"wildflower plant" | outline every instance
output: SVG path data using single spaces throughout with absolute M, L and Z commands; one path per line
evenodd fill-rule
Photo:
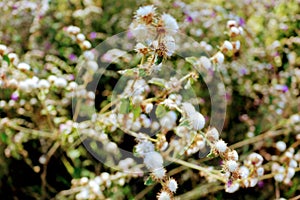
M 171 5 L 154 1 L 147 5 L 142 5 L 135 10 L 123 9 L 120 14 L 110 18 L 104 14 L 111 11 L 101 1 L 61 2 L 60 9 L 70 6 L 75 10 L 59 11 L 53 17 L 50 11 L 56 8 L 58 2 L 31 3 L 24 7 L 26 1 L 4 4 L 3 12 L 11 11 L 16 18 L 31 10 L 32 23 L 29 31 L 22 34 L 30 38 L 21 45 L 30 47 L 24 56 L 19 44 L 8 45 L 17 38 L 3 37 L 8 33 L 17 33 L 13 30 L 1 31 L 0 37 L 5 39 L 0 45 L 0 86 L 1 90 L 0 111 L 1 165 L 4 170 L 0 174 L 1 179 L 11 173 L 8 166 L 2 160 L 22 159 L 39 178 L 40 187 L 31 191 L 31 196 L 41 199 L 153 199 L 163 200 L 172 199 L 196 199 L 209 196 L 221 191 L 220 195 L 238 195 L 242 188 L 262 188 L 266 184 L 275 191 L 262 198 L 292 197 L 299 190 L 297 186 L 300 157 L 299 114 L 299 58 L 297 49 L 299 37 L 293 22 L 293 15 L 286 12 L 296 13 L 299 6 L 295 1 L 291 0 L 286 5 L 284 1 L 272 2 L 225 2 L 222 6 L 209 3 L 174 1 Z M 64 173 L 52 172 L 64 186 L 60 188 L 51 182 L 51 171 L 55 162 L 63 166 Z M 95 15 L 103 15 L 102 20 L 106 20 L 102 27 L 94 27 L 96 22 Z M 271 11 L 263 21 L 255 17 L 255 9 L 262 14 Z M 117 34 L 108 31 L 120 27 L 128 30 Z M 49 21 L 54 22 L 46 35 L 44 29 Z M 245 9 L 245 13 L 232 12 L 238 7 Z M 43 34 L 54 43 L 41 41 Z M 263 31 L 264 25 L 277 31 Z M 28 144 L 37 149 L 34 154 Z M 262 40 L 269 34 L 267 41 Z M 99 31 L 91 30 L 92 26 Z

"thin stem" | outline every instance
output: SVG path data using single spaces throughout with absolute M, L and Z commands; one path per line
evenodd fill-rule
M 186 161 L 174 158 L 172 158 L 168 157 L 167 160 L 184 166 L 201 171 L 210 176 L 215 178 L 215 179 L 220 181 L 224 183 L 228 182 L 223 178 L 225 177 L 220 176 L 220 174 L 218 175 L 211 172 L 219 173 L 217 172 L 220 172 L 215 170 L 213 171 L 208 169 L 192 163 L 186 162 Z
M 286 134 L 283 130 L 279 129 L 281 130 L 273 131 L 271 130 L 257 136 L 244 140 L 240 142 L 238 142 L 230 146 L 230 148 L 234 149 L 242 147 L 245 145 L 246 145 L 258 142 L 264 140 L 268 138 L 272 138 L 278 136 Z

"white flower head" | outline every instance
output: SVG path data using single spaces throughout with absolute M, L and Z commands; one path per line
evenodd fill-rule
M 178 187 L 178 185 L 175 179 L 172 178 L 171 177 L 167 183 L 167 186 L 170 191 L 174 193 L 175 193 Z
M 147 103 L 145 107 L 145 112 L 148 114 L 151 112 L 153 108 L 153 104 L 151 103 Z
M 219 51 L 220 52 L 218 52 L 211 58 L 215 63 L 222 64 L 223 63 L 225 58 L 223 53 Z
M 92 60 L 88 60 L 87 63 L 87 67 L 89 71 L 94 72 L 98 69 L 98 65 L 97 62 L 96 62 Z
M 218 140 L 215 144 L 215 146 L 216 150 L 220 153 L 224 153 L 227 149 L 227 144 L 222 140 Z
M 256 171 L 258 176 L 262 176 L 264 173 L 264 168 L 263 167 L 259 167 L 259 169 L 258 167 Z
M 249 168 L 245 167 L 246 166 L 241 166 L 239 169 L 239 173 L 242 179 L 244 179 L 248 177 L 250 173 L 250 172 Z
M 3 55 L 7 53 L 7 47 L 5 45 L 1 44 L 0 45 L 0 55 Z
M 226 162 L 225 165 L 229 172 L 234 172 L 238 167 L 238 163 L 237 162 L 233 160 L 230 160 Z
M 172 34 L 176 33 L 178 31 L 179 27 L 175 18 L 172 16 L 168 14 L 163 14 L 161 17 L 162 22 L 165 30 L 167 33 Z
M 85 40 L 85 35 L 81 33 L 80 33 L 76 35 L 76 39 L 81 42 Z
M 239 24 L 234 20 L 229 20 L 227 23 L 227 28 L 235 27 Z
M 182 104 L 182 109 L 187 116 L 191 116 L 192 114 L 196 112 L 196 111 L 194 107 L 191 103 L 185 102 L 183 103 Z
M 204 116 L 200 113 L 198 112 L 196 112 L 190 116 L 190 120 L 194 129 L 197 130 L 202 130 L 200 129 L 204 128 L 205 124 L 205 120 Z
M 163 179 L 164 178 L 166 174 L 166 170 L 164 168 L 161 168 L 153 170 L 152 174 L 155 178 L 159 179 Z
M 145 41 L 150 38 L 152 38 L 151 32 L 152 34 L 152 32 L 150 27 L 144 24 L 140 24 L 132 23 L 129 28 L 130 28 L 130 31 L 134 37 L 135 37 L 137 41 Z
M 237 183 L 228 183 L 227 185 L 226 183 L 225 190 L 225 191 L 229 193 L 233 193 L 237 191 L 239 188 L 239 184 Z
M 166 48 L 166 55 L 169 56 L 170 56 L 175 52 L 176 48 L 175 39 L 171 36 L 168 35 L 164 37 L 163 41 L 164 45 Z
M 286 143 L 282 141 L 278 141 L 276 144 L 276 149 L 280 151 L 281 152 L 285 151 L 286 149 Z
M 233 50 L 233 46 L 232 43 L 226 40 L 226 42 L 225 40 L 222 46 L 222 50 L 227 51 L 232 51 Z
M 41 89 L 48 89 L 50 87 L 50 83 L 46 80 L 45 79 L 41 79 L 38 83 L 38 86 L 37 87 Z
M 154 147 L 153 143 L 152 143 L 149 141 L 144 140 L 140 142 L 135 146 L 136 153 L 140 156 L 143 156 L 147 153 L 152 152 L 154 151 Z
M 155 12 L 156 8 L 152 5 L 147 5 L 149 6 L 144 6 L 139 8 L 136 12 L 136 19 L 140 20 L 140 22 L 145 22 L 143 23 L 150 24 L 153 20 L 153 19 L 156 14 Z
M 91 44 L 88 40 L 84 40 L 82 43 L 82 47 L 85 49 L 89 49 L 93 46 Z
M 146 153 L 144 159 L 144 163 L 148 169 L 152 171 L 156 169 L 162 168 L 163 166 L 163 159 L 160 153 L 159 153 L 155 151 L 151 151 L 153 152 Z
M 280 182 L 282 182 L 284 178 L 284 174 L 280 173 L 276 174 L 274 177 L 275 181 Z
M 63 88 L 67 86 L 67 82 L 66 79 L 62 78 L 58 78 L 54 81 L 54 85 L 59 88 Z
M 171 200 L 171 197 L 169 193 L 165 191 L 160 192 L 157 196 L 157 199 L 160 200 Z
M 256 153 L 252 153 L 248 156 L 248 160 L 257 167 L 261 166 L 263 162 L 263 158 L 260 154 Z
M 236 150 L 231 150 L 233 151 L 229 151 L 227 155 L 228 157 L 228 159 L 236 161 L 238 161 L 239 156 Z
M 19 70 L 27 71 L 30 70 L 31 67 L 29 67 L 31 66 L 26 63 L 22 62 L 18 64 L 17 67 Z
M 212 65 L 211 60 L 208 58 L 204 56 L 202 56 L 200 57 L 198 62 L 200 66 L 204 67 L 206 69 L 211 69 Z

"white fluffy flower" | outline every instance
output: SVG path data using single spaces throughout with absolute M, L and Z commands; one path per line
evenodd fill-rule
M 87 61 L 87 66 L 88 70 L 92 71 L 90 72 L 94 72 L 98 69 L 98 65 L 97 62 L 93 61 L 94 60 L 91 60 Z
M 80 32 L 80 28 L 76 26 L 71 26 L 73 25 L 67 27 L 67 32 L 70 34 L 74 34 L 75 35 L 79 33 Z
M 263 167 L 259 167 L 259 169 L 258 167 L 256 171 L 258 176 L 262 176 L 264 173 L 264 168 Z
M 148 25 L 142 24 L 137 24 L 137 25 L 133 23 L 130 26 L 130 31 L 132 34 L 137 40 L 138 41 L 144 41 L 148 39 L 152 38 L 151 35 L 148 34 L 151 33 L 150 27 L 146 26 Z
M 284 174 L 280 173 L 276 174 L 274 177 L 275 181 L 280 182 L 282 182 L 284 178 Z
M 50 85 L 48 81 L 44 79 L 41 79 L 38 83 L 38 88 L 42 89 L 46 89 L 50 87 Z
M 250 173 L 250 172 L 249 168 L 245 167 L 246 166 L 241 166 L 239 169 L 239 174 L 240 174 L 242 179 L 244 179 L 248 177 Z
M 168 36 L 168 35 L 164 37 L 163 42 L 166 48 L 166 55 L 169 56 L 170 56 L 175 52 L 176 48 L 175 40 L 172 36 Z
M 290 167 L 289 167 L 286 174 L 287 178 L 291 178 L 290 179 L 295 175 L 295 169 Z
M 26 63 L 22 62 L 18 64 L 17 68 L 20 70 L 26 71 L 30 70 L 31 67 L 29 67 L 31 66 Z
M 86 40 L 85 39 L 82 43 L 83 48 L 86 49 L 90 49 L 92 46 L 90 42 Z
M 85 59 L 90 60 L 94 60 L 95 58 L 95 56 L 93 52 L 91 51 L 84 51 L 83 56 L 84 54 Z
M 204 128 L 205 124 L 205 120 L 204 116 L 200 113 L 198 112 L 193 113 L 190 117 L 190 120 L 192 123 L 193 128 L 196 130 L 202 130 L 200 129 Z
M 76 35 L 76 39 L 79 41 L 81 41 L 81 42 L 85 40 L 85 35 L 84 35 L 81 33 L 80 33 Z
M 179 28 L 177 22 L 175 18 L 168 14 L 163 14 L 161 17 L 162 23 L 163 21 L 164 26 L 167 30 L 166 31 L 170 33 L 175 33 Z
M 145 107 L 145 112 L 148 114 L 151 112 L 153 108 L 153 104 L 151 103 L 147 103 Z
M 155 9 L 157 9 L 152 5 L 147 5 L 149 6 L 144 6 L 139 8 L 136 12 L 136 16 L 139 17 L 143 17 L 147 16 L 156 14 L 155 13 Z
M 152 152 L 154 151 L 154 147 L 153 143 L 152 143 L 148 141 L 142 141 L 135 146 L 136 148 L 135 147 L 136 152 L 139 156 L 143 156 L 147 153 Z
M 291 159 L 289 163 L 289 167 L 293 168 L 297 168 L 298 165 L 296 160 L 292 159 Z
M 286 143 L 282 141 L 278 141 L 276 144 L 277 151 L 278 149 L 281 153 L 282 152 L 286 150 Z
M 206 69 L 210 69 L 212 67 L 212 63 L 211 63 L 210 59 L 204 56 L 202 56 L 199 58 L 199 62 L 200 66 L 204 67 Z
M 153 170 L 152 175 L 153 173 L 153 176 L 159 179 L 163 179 L 164 178 L 166 174 L 166 170 L 164 168 L 161 168 Z
M 220 140 L 215 143 L 215 147 L 218 152 L 223 153 L 225 152 L 227 148 L 227 144 L 222 140 Z
M 233 193 L 237 191 L 239 188 L 239 184 L 237 183 L 233 183 L 231 184 L 227 184 L 225 188 L 225 191 L 229 193 Z
M 251 178 L 250 181 L 250 187 L 254 187 L 258 182 L 258 179 L 256 178 Z
M 162 191 L 162 192 L 158 194 L 157 199 L 160 200 L 171 200 L 171 197 L 169 193 L 165 191 Z
M 226 162 L 226 166 L 229 172 L 234 172 L 238 167 L 238 163 L 236 161 L 230 160 Z
M 144 159 L 144 163 L 148 169 L 152 171 L 156 169 L 162 168 L 163 166 L 163 159 L 160 153 L 159 153 L 155 151 L 151 151 L 153 152 L 146 153 Z
M 217 52 L 211 59 L 215 62 L 219 64 L 222 64 L 224 61 L 224 57 L 223 53 L 219 52 Z
M 190 116 L 197 111 L 195 109 L 194 107 L 191 103 L 185 102 L 183 103 L 182 104 L 182 109 L 187 116 Z
M 7 51 L 7 47 L 5 45 L 1 44 L 0 45 L 0 55 L 2 55 L 6 54 Z
M 168 188 L 171 192 L 175 193 L 178 187 L 178 185 L 175 179 L 171 178 L 168 182 L 167 184 Z
M 234 50 L 238 51 L 239 50 L 241 45 L 239 40 L 236 41 L 232 43 L 233 45 Z
M 236 27 L 238 25 L 236 21 L 234 20 L 229 20 L 227 23 L 227 28 Z
M 63 88 L 67 86 L 67 82 L 66 79 L 62 78 L 58 78 L 54 81 L 54 85 L 59 88 Z
M 233 46 L 232 43 L 226 40 L 227 41 L 224 41 L 222 48 L 223 49 L 227 51 L 229 51 L 233 50 Z
M 227 157 L 228 155 L 228 159 L 236 161 L 238 161 L 239 156 L 236 150 L 231 150 L 233 151 L 228 152 Z
M 248 160 L 257 167 L 261 166 L 261 165 L 263 162 L 263 158 L 260 154 L 256 153 L 252 153 L 248 156 Z

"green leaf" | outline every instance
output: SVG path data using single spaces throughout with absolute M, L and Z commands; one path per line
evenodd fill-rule
M 155 183 L 155 181 L 151 178 L 153 177 L 149 176 L 144 183 L 146 186 L 149 186 Z
M 138 69 L 137 68 L 133 68 L 131 69 L 127 69 L 118 71 L 119 74 L 127 76 L 133 76 L 137 74 L 138 73 Z
M 123 98 L 121 101 L 120 109 L 120 113 L 123 114 L 128 114 L 130 110 L 130 102 L 128 98 Z
M 165 80 L 160 78 L 153 78 L 147 82 L 150 84 L 151 84 L 159 86 L 165 88 L 165 84 L 166 84 Z
M 3 60 L 7 62 L 8 64 L 9 66 L 10 64 L 10 60 L 8 56 L 9 55 L 3 55 Z
M 212 151 L 211 149 L 210 153 L 205 157 L 211 158 L 215 158 L 216 156 Z
M 163 60 L 163 56 L 158 56 L 155 63 L 156 65 L 160 64 Z
M 186 60 L 186 61 L 194 66 L 194 65 L 198 65 L 197 64 L 198 59 L 195 57 L 188 57 L 184 59 Z
M 145 70 L 146 69 L 139 69 L 139 76 L 141 77 L 145 77 L 147 74 Z
M 162 118 L 165 114 L 166 116 L 166 112 L 167 112 L 165 107 L 162 105 L 158 105 L 155 111 L 156 116 L 159 118 Z
M 189 127 L 190 125 L 190 121 L 186 119 L 182 121 L 179 125 L 180 126 L 184 126 Z
M 141 108 L 139 105 L 133 108 L 134 119 L 137 119 L 139 116 L 141 112 Z
M 5 133 L 1 133 L 0 136 L 0 137 L 3 143 L 4 142 L 6 144 L 7 144 L 8 138 L 6 134 Z

